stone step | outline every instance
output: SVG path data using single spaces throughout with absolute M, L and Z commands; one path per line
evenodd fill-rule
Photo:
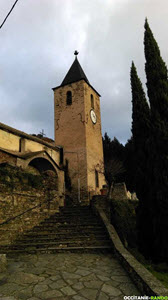
M 62 219 L 64 218 L 56 220 L 51 220 L 51 219 L 41 222 L 41 224 L 46 224 L 46 225 L 50 224 L 54 224 L 58 223 L 63 224 L 65 223 L 70 224 L 80 224 L 84 225 L 91 224 L 89 225 L 103 224 L 100 221 L 91 219 L 92 220 L 74 219 Z
M 111 246 L 111 242 L 106 240 L 99 241 L 94 241 L 94 244 L 93 241 L 80 241 L 82 240 L 75 241 L 71 240 L 73 241 L 67 241 L 53 242 L 49 241 L 45 243 L 45 242 L 28 243 L 20 244 L 15 244 L 8 246 L 4 247 L 6 246 L 0 248 L 0 251 L 13 250 L 33 250 L 44 247 L 42 248 L 57 247 L 80 247 L 78 246 L 83 247 L 90 246 L 94 247 L 103 246 Z
M 112 249 L 112 245 L 104 226 L 100 220 L 92 211 L 89 207 L 77 207 L 73 208 L 61 208 L 60 212 L 53 215 L 43 221 L 37 226 L 33 228 L 28 232 L 27 232 L 18 239 L 11 245 L 3 246 L 0 247 L 0 253 L 14 254 L 21 253 L 34 253 L 38 252 L 45 253 L 51 253 L 63 251 L 88 251 L 102 249 L 107 250 Z
M 101 234 L 105 235 L 104 229 L 100 228 L 87 229 L 83 229 L 79 228 L 78 230 L 72 231 L 71 228 L 62 229 L 52 230 L 54 229 L 48 230 L 46 227 L 46 229 L 42 231 L 43 230 L 33 230 L 30 232 L 26 234 L 32 236 L 46 235 L 50 236 L 55 235 L 64 237 L 65 236 L 69 235 L 88 234 L 86 235 L 95 234 Z
M 84 214 L 92 215 L 90 214 L 92 214 L 90 206 L 89 208 L 82 208 L 78 209 L 62 207 L 61 209 L 60 207 L 60 211 L 54 215 L 58 215 L 58 214 L 60 215 L 62 214 L 67 215 L 65 214 L 69 215 Z
M 74 206 L 70 207 L 72 206 L 65 206 L 60 208 L 60 211 L 66 212 L 70 213 L 68 212 L 72 212 L 72 213 L 76 211 L 83 212 L 81 211 L 86 211 L 90 212 L 90 206 L 81 206 L 78 205 Z
M 84 213 L 86 212 L 82 213 L 78 212 L 74 213 L 67 213 L 66 212 L 62 213 L 53 215 L 51 215 L 51 218 L 55 218 L 53 219 L 63 217 L 68 218 L 83 217 L 91 218 L 92 217 L 96 217 L 91 214 L 93 213 Z
M 34 235 L 47 234 L 49 235 L 54 234 L 52 235 L 56 234 L 61 236 L 61 235 L 65 236 L 64 235 L 72 234 L 76 235 L 81 234 L 89 234 L 87 235 L 101 233 L 105 235 L 106 235 L 106 232 L 101 228 L 67 228 L 59 228 L 61 227 L 55 228 L 57 227 L 53 228 L 52 227 L 48 228 L 42 228 L 33 230 L 29 233 Z M 27 233 L 28 235 L 28 232 Z
M 93 228 L 91 229 L 83 228 L 81 232 L 81 228 L 77 229 L 73 231 L 72 232 L 71 228 L 61 229 L 62 230 L 52 231 L 52 232 L 46 228 L 47 229 L 43 231 L 39 230 L 32 230 L 28 232 L 27 232 L 22 236 L 26 235 L 27 236 L 46 236 L 44 235 L 51 236 L 57 236 L 78 235 L 80 234 L 85 235 L 95 234 L 102 235 L 100 234 L 104 235 L 105 233 L 105 232 L 104 228 L 100 227 L 101 228 Z
M 81 217 L 86 217 L 90 218 L 92 217 L 96 218 L 96 215 L 93 215 L 92 212 L 89 211 L 88 213 L 84 212 L 83 213 L 79 212 L 70 213 L 68 212 L 62 211 L 62 212 L 54 214 L 51 215 L 50 218 L 55 218 L 53 219 L 58 218 L 64 217 L 66 218 Z
M 42 230 L 47 228 L 47 230 L 56 229 L 56 230 L 59 229 L 68 229 L 68 228 L 72 230 L 73 231 L 75 229 L 80 229 L 82 228 L 87 229 L 102 228 L 102 226 L 100 225 L 95 225 L 97 226 L 91 225 L 75 224 L 70 224 L 72 225 L 66 224 L 62 224 L 56 223 L 51 226 L 47 225 L 49 226 L 44 226 L 42 223 L 42 225 L 40 224 L 39 226 L 35 226 L 34 229 L 37 230 Z
M 79 213 L 80 214 L 92 214 L 91 209 L 90 207 L 84 207 L 76 208 L 72 207 L 74 208 L 67 207 L 69 208 L 65 207 L 61 207 L 58 213 L 59 214 L 73 214 L 71 215 Z
M 79 241 L 77 240 L 84 241 L 90 241 L 94 242 L 98 241 L 107 240 L 109 239 L 105 239 L 104 236 L 96 236 L 92 235 L 90 236 L 70 236 L 64 237 L 64 239 L 56 238 L 44 237 L 38 238 L 37 237 L 33 239 L 25 237 L 27 238 L 18 240 L 14 241 L 18 244 L 27 243 L 31 244 L 34 243 L 46 242 L 50 241 L 53 242 L 57 242 L 61 243 L 63 239 L 65 242 L 74 241 Z
M 6 251 L 7 257 L 14 257 L 19 254 L 33 254 L 38 253 L 45 254 L 60 253 L 64 252 L 83 253 L 87 252 L 92 253 L 98 253 L 96 252 L 103 253 L 107 253 L 112 252 L 112 250 L 111 246 L 77 246 L 73 247 L 58 247 L 40 248 L 34 250 L 32 249 L 26 250 L 28 249 L 22 250 L 8 250 Z M 1 250 L 0 252 L 1 254 Z
M 62 216 L 57 217 L 59 216 L 55 216 L 49 217 L 51 218 L 47 220 L 55 220 L 64 219 L 68 219 L 73 220 L 71 219 L 75 220 L 77 219 L 81 220 L 79 219 L 86 220 L 92 220 L 90 221 L 94 220 L 98 220 L 100 219 L 96 219 L 98 218 L 92 215 L 71 215 L 73 216 L 69 215 L 67 216 L 65 215 L 60 215 Z
M 59 235 L 53 234 L 49 236 L 48 234 L 42 235 L 37 236 L 37 235 L 32 236 L 28 235 L 23 236 L 22 238 L 17 240 L 17 242 L 19 242 L 25 240 L 31 240 L 29 241 L 36 240 L 60 240 L 65 239 L 65 240 L 73 238 L 74 239 L 92 239 L 90 238 L 99 239 L 103 239 L 105 235 L 103 234 L 96 234 L 96 235 L 91 233 L 90 235 L 82 234 L 84 235 L 75 234 L 69 235 L 71 234 L 63 235 Z

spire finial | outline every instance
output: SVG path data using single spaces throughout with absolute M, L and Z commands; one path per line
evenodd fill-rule
M 75 50 L 74 54 L 77 60 L 77 55 L 80 53 L 76 50 Z

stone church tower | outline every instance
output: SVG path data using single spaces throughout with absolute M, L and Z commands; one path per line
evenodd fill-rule
M 100 105 L 100 94 L 91 86 L 77 58 L 78 51 L 74 51 L 76 56 L 74 61 L 63 81 L 60 86 L 53 88 L 54 94 L 55 129 L 55 140 L 57 144 L 63 147 L 64 157 L 68 163 L 69 176 L 70 176 L 72 188 L 72 195 L 75 195 L 79 202 L 83 202 L 87 201 L 95 194 L 100 194 L 100 190 L 105 183 L 103 159 L 103 152 L 101 128 Z

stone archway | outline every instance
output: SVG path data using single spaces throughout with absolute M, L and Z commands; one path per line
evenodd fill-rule
M 57 204 L 58 190 L 58 175 L 56 170 L 50 161 L 45 158 L 41 157 L 36 157 L 31 160 L 28 165 L 27 168 L 31 168 L 38 171 L 41 176 L 42 174 L 43 182 L 43 188 L 45 196 L 48 209 L 52 208 L 51 207 L 51 202 L 53 206 L 53 203 Z
M 56 170 L 49 160 L 45 159 L 47 158 L 39 157 L 35 157 L 37 158 L 32 159 L 29 163 L 27 167 L 27 168 L 31 168 L 35 170 L 38 170 L 36 171 L 40 173 L 39 174 L 43 175 L 43 176 L 45 183 L 46 189 L 51 190 L 58 190 L 58 176 Z
M 29 163 L 28 166 L 29 166 L 33 167 L 38 170 L 40 174 L 50 170 L 51 171 L 52 171 L 56 174 L 57 174 L 56 170 L 49 160 L 46 159 L 42 157 L 35 157 L 37 158 L 33 158 Z

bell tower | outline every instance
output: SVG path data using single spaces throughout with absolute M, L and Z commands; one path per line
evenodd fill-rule
M 93 194 L 100 194 L 100 190 L 105 182 L 104 173 L 103 152 L 101 128 L 100 105 L 100 95 L 91 85 L 86 76 L 77 58 L 78 52 L 75 50 L 75 59 L 67 74 L 62 82 L 60 86 L 53 88 L 54 94 L 54 109 L 55 131 L 55 140 L 56 144 L 62 146 L 64 150 L 64 156 L 68 163 L 68 171 L 71 181 L 72 191 L 71 189 L 72 196 L 77 198 L 79 202 L 87 203 Z

